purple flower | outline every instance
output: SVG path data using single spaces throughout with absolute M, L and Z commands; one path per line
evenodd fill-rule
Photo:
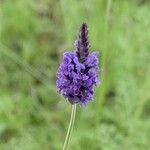
M 100 73 L 100 71 L 98 65 L 98 60 L 97 55 L 99 55 L 95 52 L 89 54 L 89 48 L 88 33 L 87 24 L 83 23 L 80 28 L 79 36 L 78 38 L 75 42 L 75 52 L 65 52 L 63 56 L 63 62 L 58 69 L 57 76 L 56 87 L 57 85 L 57 91 L 70 101 L 71 104 L 78 103 L 82 105 L 86 106 L 91 99 L 92 101 L 93 93 L 93 89 L 94 85 L 98 85 L 99 84 L 98 77 Z

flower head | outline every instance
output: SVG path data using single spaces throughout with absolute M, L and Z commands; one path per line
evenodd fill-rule
M 59 93 L 65 95 L 63 96 L 69 100 L 71 104 L 78 103 L 82 105 L 86 106 L 91 99 L 92 101 L 93 93 L 93 89 L 94 85 L 98 85 L 99 83 L 98 79 L 99 73 L 98 61 L 97 52 L 92 52 L 94 53 L 89 54 L 89 46 L 88 35 L 88 31 L 87 24 L 83 23 L 80 28 L 79 35 L 78 39 L 75 42 L 75 51 L 73 52 L 65 52 L 63 56 L 63 61 L 61 65 L 59 66 L 57 74 L 57 79 L 56 83 L 57 89 Z

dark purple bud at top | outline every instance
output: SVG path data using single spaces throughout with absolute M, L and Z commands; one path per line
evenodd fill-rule
M 93 88 L 99 84 L 98 78 L 100 70 L 99 71 L 98 62 L 99 64 L 96 51 L 90 54 L 89 51 L 88 31 L 87 26 L 84 22 L 80 27 L 79 36 L 75 43 L 75 52 L 65 52 L 63 57 L 63 61 L 61 65 L 59 66 L 57 74 L 57 82 L 56 80 L 57 91 L 61 94 L 66 98 L 68 99 L 71 104 L 78 103 L 82 105 L 86 106 L 91 99 L 92 101 L 92 99 L 94 92 Z
M 78 40 L 77 38 L 75 45 L 77 56 L 78 57 L 80 62 L 83 63 L 86 59 L 89 53 L 89 48 L 88 33 L 88 28 L 86 23 L 83 23 L 80 28 Z

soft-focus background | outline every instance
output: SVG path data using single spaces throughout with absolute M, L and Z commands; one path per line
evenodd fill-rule
M 150 150 L 150 50 L 150 0 L 0 0 L 0 150 L 61 150 L 70 118 L 71 106 L 63 97 L 58 95 L 55 87 L 56 73 L 58 66 L 62 59 L 62 55 L 65 50 L 74 50 L 74 41 L 77 37 L 79 27 L 82 22 L 86 22 L 89 26 L 89 36 L 91 44 L 91 50 L 99 50 L 100 65 L 102 69 L 101 82 L 101 86 L 95 89 L 95 93 L 94 100 L 85 108 L 78 106 L 75 126 L 70 145 L 70 150 Z

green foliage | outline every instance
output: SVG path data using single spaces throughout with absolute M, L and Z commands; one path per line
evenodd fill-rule
M 82 108 L 78 105 L 75 126 L 69 149 L 76 150 L 148 150 L 150 145 L 149 141 L 150 137 L 150 85 L 149 51 L 150 47 L 150 24 L 149 1 L 135 0 L 131 1 L 93 0 L 72 1 L 66 0 L 55 1 L 49 0 L 12 0 L 14 1 L 5 0 L 1 1 L 0 10 L 0 149 L 5 150 L 50 150 L 48 149 L 57 150 L 62 149 L 69 120 L 71 108 L 70 104 L 57 95 L 55 87 L 55 76 L 58 65 L 61 60 L 63 51 L 73 49 L 73 42 L 76 38 L 79 25 L 83 22 L 87 22 L 89 26 L 90 32 L 91 49 L 99 50 L 100 56 L 100 65 L 102 69 L 101 81 L 101 85 L 97 90 L 93 102 L 90 103 L 87 108 Z

